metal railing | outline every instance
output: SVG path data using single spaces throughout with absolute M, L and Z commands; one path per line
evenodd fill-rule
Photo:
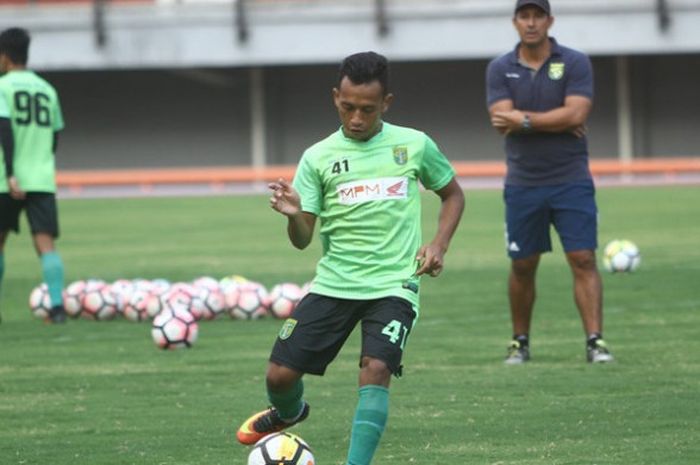
M 234 26 L 236 29 L 239 42 L 246 42 L 250 35 L 247 17 L 247 10 L 252 3 L 299 3 L 299 0 L 232 0 L 234 9 Z M 374 4 L 375 17 L 375 21 L 378 35 L 382 37 L 388 35 L 390 31 L 386 4 L 386 0 L 373 0 Z M 311 3 L 307 0 L 306 3 Z
M 105 12 L 106 0 L 94 0 L 93 3 L 94 6 L 93 11 L 93 23 L 95 42 L 98 48 L 103 48 L 107 42 L 107 33 L 105 23 Z

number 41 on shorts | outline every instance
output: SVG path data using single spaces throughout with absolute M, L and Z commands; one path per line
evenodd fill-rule
M 403 351 L 408 332 L 408 328 L 399 321 L 397 320 L 391 320 L 383 329 L 381 333 L 388 336 L 391 343 L 395 344 L 400 340 L 400 347 Z

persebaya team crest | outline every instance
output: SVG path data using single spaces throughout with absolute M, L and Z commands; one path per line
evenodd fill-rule
M 549 78 L 553 80 L 560 80 L 564 76 L 565 64 L 563 63 L 550 63 L 548 73 Z
M 408 154 L 407 147 L 398 146 L 393 148 L 393 155 L 395 163 L 399 165 L 406 165 L 408 158 Z
M 298 321 L 289 317 L 284 323 L 279 333 L 279 338 L 284 340 L 290 337 Z

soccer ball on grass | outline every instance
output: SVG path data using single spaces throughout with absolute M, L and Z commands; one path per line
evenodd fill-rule
M 198 326 L 193 315 L 187 311 L 166 309 L 154 317 L 152 325 L 152 337 L 157 346 L 163 349 L 168 349 L 189 348 L 196 342 L 198 335 Z
M 268 295 L 267 291 L 263 285 L 257 282 L 249 281 L 236 286 L 230 286 L 224 290 L 228 312 L 232 318 L 240 320 L 256 320 L 265 317 L 268 313 Z M 238 291 L 235 301 L 229 297 L 232 295 L 229 291 L 234 289 Z
M 30 294 L 29 301 L 29 306 L 30 310 L 35 317 L 45 320 L 49 318 L 51 307 L 51 301 L 47 285 L 43 283 L 34 288 Z
M 65 310 L 68 315 L 73 318 L 79 317 L 82 310 L 82 301 L 87 289 L 87 282 L 83 280 L 79 280 L 73 282 L 67 286 L 63 292 L 63 301 Z
M 134 290 L 129 297 L 128 301 L 125 305 L 122 312 L 125 318 L 131 321 L 138 322 L 146 320 L 150 318 L 147 305 L 151 295 L 148 291 L 142 290 Z
M 248 465 L 315 465 L 315 460 L 308 444 L 299 437 L 286 431 L 269 435 L 263 438 L 254 445 L 248 457 Z
M 117 303 L 116 298 L 112 292 L 110 285 L 104 285 L 103 287 L 85 292 L 82 303 L 82 315 L 84 318 L 101 321 L 113 319 L 117 314 Z
M 603 255 L 603 265 L 606 271 L 614 273 L 619 272 L 630 272 L 636 270 L 639 266 L 641 262 L 641 256 L 638 247 L 632 242 L 628 240 L 613 240 L 606 245 Z
M 270 292 L 268 299 L 270 313 L 277 318 L 282 319 L 288 318 L 304 294 L 302 290 L 297 284 L 291 283 L 282 283 L 274 286 Z
M 205 288 L 201 288 L 199 292 L 198 299 L 203 304 L 201 315 L 202 319 L 211 320 L 216 318 L 226 311 L 226 302 L 224 293 L 217 288 L 215 289 Z

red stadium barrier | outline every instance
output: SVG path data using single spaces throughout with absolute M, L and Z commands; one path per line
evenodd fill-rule
M 37 5 L 41 6 L 45 5 L 68 4 L 89 4 L 94 3 L 94 0 L 0 0 L 0 7 L 6 5 L 10 6 L 25 5 Z M 157 0 L 109 0 L 109 3 L 153 3 Z
M 90 186 L 148 185 L 169 184 L 211 184 L 265 182 L 280 178 L 291 179 L 295 171 L 295 165 L 279 165 L 262 168 L 242 167 L 213 167 L 199 168 L 193 167 L 153 169 L 73 170 L 62 170 L 57 173 L 57 182 L 59 186 L 74 189 Z M 700 158 L 658 158 L 656 159 L 642 159 L 625 162 L 615 159 L 603 159 L 591 160 L 591 169 L 594 176 L 607 175 L 625 175 L 644 174 L 675 175 L 685 173 L 700 173 Z M 502 177 L 505 173 L 505 164 L 500 161 L 480 161 L 468 162 L 453 162 L 458 177 L 469 178 L 477 178 Z
M 662 158 L 638 159 L 626 162 L 618 159 L 591 159 L 590 165 L 593 176 L 610 175 L 643 174 L 656 174 L 669 175 L 684 173 L 700 172 L 700 158 L 685 158 Z M 452 162 L 459 177 L 500 177 L 505 175 L 506 168 L 504 162 Z
M 150 184 L 183 184 L 206 183 L 252 182 L 276 180 L 280 177 L 290 179 L 294 176 L 295 166 L 270 166 L 263 168 L 241 167 L 215 167 L 199 168 L 193 167 L 152 169 L 100 170 L 58 171 L 57 176 L 57 182 L 59 186 L 75 187 L 84 186 L 104 186 Z

